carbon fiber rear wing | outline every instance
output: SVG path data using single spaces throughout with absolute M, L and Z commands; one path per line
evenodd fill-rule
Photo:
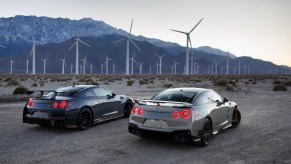
M 37 96 L 37 98 L 38 98 L 42 97 L 44 93 L 54 92 L 52 93 L 54 93 L 51 97 L 50 99 L 54 99 L 56 97 L 57 93 L 64 93 L 62 92 L 51 90 L 52 91 L 48 90 L 33 90 L 31 91 L 26 91 L 26 94 L 32 94 L 36 92 L 40 92 L 39 93 Z
M 192 107 L 193 105 L 193 104 L 185 102 L 179 102 L 169 101 L 165 101 L 149 100 L 142 100 L 138 102 L 138 104 L 143 105 L 147 105 L 158 106 L 173 107 L 181 108 L 186 107 Z

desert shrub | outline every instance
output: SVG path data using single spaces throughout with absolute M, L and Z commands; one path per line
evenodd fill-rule
M 284 84 L 284 85 L 289 86 L 291 86 L 291 79 L 290 81 L 286 81 Z
M 13 94 L 25 94 L 28 89 L 27 88 L 23 86 L 20 86 L 16 88 L 13 92 Z
M 38 86 L 37 83 L 33 83 L 31 87 L 37 87 Z
M 225 79 L 219 79 L 214 81 L 214 85 L 221 86 L 226 86 L 228 83 L 229 82 Z
M 149 83 L 154 83 L 154 81 L 152 80 L 150 80 Z
M 169 88 L 173 86 L 174 85 L 170 83 L 166 83 L 161 86 L 164 88 Z
M 113 79 L 109 79 L 108 82 L 115 82 L 115 80 Z
M 250 83 L 248 81 L 243 84 L 248 85 L 250 84 Z
M 40 87 L 43 87 L 44 86 L 44 82 L 42 82 L 44 81 L 40 82 Z
M 252 83 L 254 85 L 258 83 L 254 80 Z
M 139 82 L 140 85 L 146 84 L 149 84 L 149 80 L 147 79 L 143 79 L 139 80 Z
M 201 82 L 203 80 L 199 79 L 196 79 L 195 82 Z
M 237 84 L 233 81 L 231 80 L 227 83 L 233 85 L 234 86 Z
M 127 86 L 132 86 L 133 85 L 135 81 L 133 80 L 128 80 L 127 82 Z
M 102 84 L 109 85 L 109 83 L 107 82 L 105 82 Z
M 275 80 L 274 79 L 273 84 L 281 84 L 281 81 L 277 80 Z
M 8 86 L 14 86 L 19 85 L 19 82 L 15 79 L 10 79 L 7 83 Z
M 51 79 L 50 82 L 55 82 L 56 80 L 55 79 Z
M 287 91 L 287 86 L 286 86 L 282 84 L 276 84 L 274 85 L 273 86 L 273 91 Z

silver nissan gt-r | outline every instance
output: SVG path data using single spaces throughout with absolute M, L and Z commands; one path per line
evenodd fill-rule
M 210 89 L 196 88 L 175 88 L 163 91 L 151 98 L 151 100 L 142 100 L 137 102 L 133 108 L 130 116 L 128 129 L 130 133 L 140 136 L 144 136 L 148 134 L 164 134 L 172 136 L 176 140 L 184 142 L 187 141 L 201 141 L 202 146 L 207 146 L 213 134 L 214 134 L 223 129 L 230 127 L 234 128 L 239 125 L 241 118 L 240 112 L 236 103 L 230 101 L 226 98 L 222 98 L 218 93 Z

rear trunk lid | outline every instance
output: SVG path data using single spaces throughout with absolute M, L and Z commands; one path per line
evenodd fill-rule
M 193 105 L 189 103 L 183 102 L 164 101 L 151 100 L 141 100 L 143 101 L 139 101 L 139 103 L 138 103 L 141 108 L 143 108 L 144 111 L 154 112 L 165 113 L 173 112 L 173 110 L 188 108 L 191 108 Z

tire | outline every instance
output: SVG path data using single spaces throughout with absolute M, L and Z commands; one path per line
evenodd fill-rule
M 131 106 L 133 105 L 127 102 L 125 105 L 124 110 L 124 117 L 127 118 L 129 117 L 133 106 Z
M 81 109 L 81 110 L 78 116 L 78 128 L 81 130 L 85 130 L 89 128 L 92 124 L 93 117 L 91 112 L 88 108 L 85 108 Z
M 208 145 L 212 135 L 212 124 L 209 118 L 206 118 L 204 122 L 203 128 L 202 129 L 200 138 L 202 146 L 204 146 L 204 147 Z
M 231 128 L 235 128 L 240 124 L 241 118 L 241 113 L 240 112 L 236 107 L 233 112 L 232 119 L 232 124 Z

